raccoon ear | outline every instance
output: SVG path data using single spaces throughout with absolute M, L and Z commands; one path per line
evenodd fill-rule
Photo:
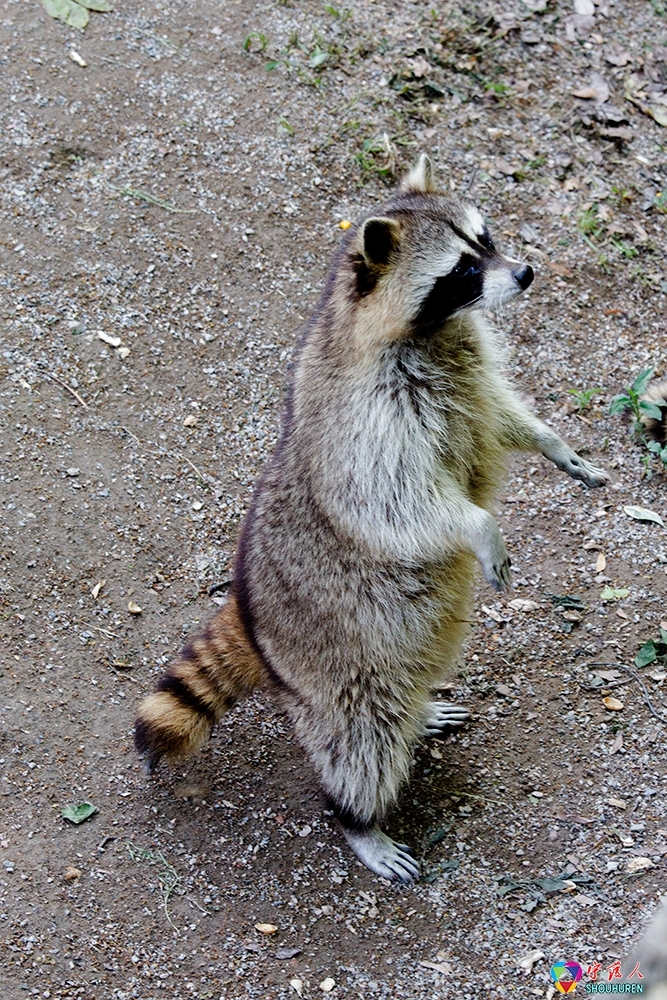
M 384 217 L 373 217 L 365 221 L 361 230 L 362 252 L 366 265 L 373 270 L 386 266 L 389 262 L 392 255 L 398 250 L 400 243 L 400 226 L 395 220 Z
M 421 154 L 418 162 L 403 180 L 400 186 L 401 191 L 417 193 L 427 193 L 435 191 L 435 188 L 432 163 L 426 154 Z

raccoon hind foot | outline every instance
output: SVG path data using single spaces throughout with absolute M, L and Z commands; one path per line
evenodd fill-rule
M 391 881 L 411 885 L 419 879 L 419 865 L 410 852 L 410 847 L 395 842 L 375 825 L 365 830 L 354 830 L 343 827 L 343 833 L 347 842 L 358 859 L 368 868 L 376 874 Z
M 470 720 L 470 713 L 467 708 L 453 703 L 436 701 L 428 703 L 424 724 L 423 734 L 428 737 L 446 737 L 452 729 L 458 728 Z

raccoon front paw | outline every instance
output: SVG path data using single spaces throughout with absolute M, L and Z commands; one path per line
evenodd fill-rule
M 485 578 L 498 592 L 509 588 L 511 584 L 511 561 L 506 549 L 504 541 L 495 521 L 489 516 L 489 529 L 484 540 L 484 544 L 480 547 L 476 553 L 482 568 Z
M 582 481 L 588 488 L 597 488 L 608 484 L 611 478 L 607 472 L 583 459 L 573 451 L 568 450 L 567 453 L 558 456 L 553 460 L 557 467 L 568 474 L 573 479 Z
M 412 855 L 408 846 L 396 843 L 376 825 L 367 830 L 358 831 L 342 828 L 345 838 L 358 859 L 368 868 L 378 875 L 391 881 L 412 885 L 419 878 L 419 865 Z
M 430 702 L 427 707 L 426 716 L 424 722 L 424 735 L 432 737 L 442 737 L 447 735 L 450 729 L 460 727 L 470 719 L 470 713 L 465 707 L 447 702 Z

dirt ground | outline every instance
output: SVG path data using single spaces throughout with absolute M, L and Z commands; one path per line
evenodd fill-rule
M 2 465 L 0 823 L 0 975 L 4 997 L 169 998 L 406 997 L 413 999 L 552 996 L 548 968 L 561 959 L 607 968 L 624 955 L 667 886 L 667 769 L 664 664 L 633 668 L 635 654 L 667 617 L 667 532 L 660 524 L 628 518 L 623 507 L 636 504 L 667 517 L 664 475 L 607 403 L 646 366 L 665 374 L 667 131 L 658 123 L 667 82 L 667 11 L 661 0 L 543 2 L 457 5 L 359 0 L 350 10 L 311 2 L 118 0 L 112 13 L 93 13 L 84 33 L 51 19 L 37 0 L 1 0 L 0 295 Z M 515 459 L 498 514 L 515 566 L 515 591 L 499 598 L 481 583 L 467 653 L 448 695 L 473 707 L 474 723 L 445 746 L 419 749 L 412 782 L 388 827 L 423 858 L 423 880 L 411 889 L 391 887 L 357 864 L 323 807 L 314 776 L 268 693 L 238 707 L 217 729 L 207 750 L 181 770 L 146 779 L 132 747 L 133 708 L 186 637 L 213 612 L 229 574 L 235 539 L 255 479 L 274 443 L 291 351 L 320 287 L 343 220 L 378 202 L 420 150 L 429 152 L 443 185 L 480 203 L 499 246 L 536 267 L 534 287 L 496 319 L 509 343 L 508 366 L 536 409 L 582 452 L 614 473 L 611 488 L 589 493 L 534 456 Z M 85 801 L 99 811 L 78 826 L 62 818 L 62 807 Z M 625 706 L 614 713 L 602 701 L 611 695 Z

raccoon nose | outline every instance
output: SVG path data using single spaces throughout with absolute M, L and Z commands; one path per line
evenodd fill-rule
M 532 282 L 534 277 L 533 269 L 528 265 L 524 265 L 512 271 L 513 276 L 522 290 L 526 290 Z

